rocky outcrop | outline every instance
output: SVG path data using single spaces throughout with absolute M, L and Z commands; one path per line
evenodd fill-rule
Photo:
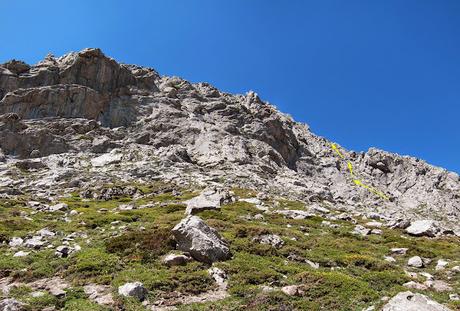
M 28 119 L 37 119 L 50 117 L 76 118 L 80 117 L 88 119 L 97 119 L 101 113 L 105 110 L 109 100 L 92 89 L 84 86 L 73 84 L 58 84 L 56 85 L 25 89 L 20 89 L 7 93 L 1 102 L 0 109 L 0 113 L 12 112 L 18 114 L 21 118 Z
M 152 69 L 119 64 L 114 60 L 105 56 L 100 49 L 86 49 L 77 53 L 71 53 L 59 58 L 49 55 L 41 62 L 34 66 L 30 66 L 22 62 L 11 61 L 0 66 L 0 113 L 9 112 L 17 112 L 22 119 L 33 119 L 47 117 L 84 118 L 104 121 L 105 125 L 115 127 L 121 125 L 128 120 L 120 118 L 122 112 L 134 112 L 126 107 L 130 100 L 123 97 L 139 91 L 150 92 L 158 91 L 154 80 L 159 78 L 158 74 Z

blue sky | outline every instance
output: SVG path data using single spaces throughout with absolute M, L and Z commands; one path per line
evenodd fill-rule
M 161 74 L 180 76 L 194 82 L 207 81 L 227 92 L 242 93 L 252 89 L 262 97 L 300 121 L 308 123 L 314 132 L 355 150 L 366 150 L 372 146 L 425 159 L 431 163 L 460 173 L 460 0 L 387 0 L 383 1 L 323 0 L 311 1 L 225 0 L 99 1 L 0 0 L 0 39 L 0 63 L 15 57 L 33 64 L 50 52 L 58 56 L 87 47 L 101 47 L 106 54 L 123 62 L 155 67 Z

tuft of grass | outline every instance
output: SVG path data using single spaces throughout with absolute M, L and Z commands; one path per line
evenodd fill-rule
M 256 196 L 257 194 L 257 192 L 251 189 L 243 188 L 237 188 L 237 187 L 231 189 L 235 195 L 236 196 L 240 198 L 251 198 Z

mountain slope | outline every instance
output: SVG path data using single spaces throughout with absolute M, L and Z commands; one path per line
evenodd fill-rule
M 347 160 L 341 160 L 331 148 L 330 142 L 311 133 L 306 125 L 294 122 L 291 118 L 279 112 L 252 92 L 245 95 L 232 95 L 223 93 L 205 83 L 192 84 L 179 78 L 159 76 L 153 69 L 121 64 L 107 57 L 99 49 L 89 49 L 57 58 L 51 56 L 32 67 L 15 60 L 0 66 L 0 113 L 16 112 L 23 121 L 3 119 L 3 128 L 0 146 L 4 153 L 24 159 L 32 156 L 84 152 L 104 153 L 119 146 L 124 158 L 132 155 L 130 149 L 137 149 L 136 161 L 151 161 L 153 155 L 160 162 L 174 162 L 167 170 L 173 171 L 180 183 L 190 179 L 182 174 L 208 175 L 212 173 L 231 178 L 233 182 L 256 187 L 261 190 L 287 194 L 307 201 L 325 201 L 361 212 L 377 212 L 389 217 L 415 219 L 429 216 L 443 222 L 447 229 L 459 230 L 457 222 L 460 211 L 460 180 L 458 175 L 427 164 L 420 160 L 372 149 L 363 154 L 342 150 Z M 390 200 L 383 200 L 371 192 L 354 184 L 348 170 L 346 161 L 350 161 L 362 181 L 384 193 Z M 130 176 L 130 168 L 122 172 Z
M 117 63 L 97 49 L 86 49 L 57 58 L 50 55 L 33 67 L 15 59 L 0 66 L 0 243 L 0 288 L 5 299 L 1 303 L 18 304 L 27 309 L 102 310 L 106 308 L 120 310 L 168 310 L 172 308 L 216 310 L 362 310 L 372 305 L 380 309 L 390 297 L 408 288 L 423 293 L 456 309 L 455 294 L 459 289 L 460 179 L 457 174 L 432 166 L 418 159 L 373 149 L 365 153 L 348 151 L 311 132 L 308 126 L 297 122 L 262 100 L 253 91 L 243 95 L 226 94 L 206 83 L 191 83 L 180 78 L 160 76 L 154 69 Z M 414 295 L 415 308 L 422 310 L 425 298 Z M 391 310 L 392 304 L 401 304 L 401 296 L 395 296 L 383 310 Z

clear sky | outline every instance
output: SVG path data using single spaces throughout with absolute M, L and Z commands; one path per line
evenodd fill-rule
M 373 146 L 390 151 L 420 157 L 434 164 L 460 173 L 460 0 L 387 0 L 381 1 L 303 0 L 196 0 L 130 1 L 112 0 L 100 1 L 0 0 L 0 63 L 15 57 L 33 64 L 50 52 L 57 56 L 88 47 L 100 47 L 109 56 L 123 62 L 153 67 L 165 75 L 177 75 L 194 82 L 207 81 L 227 92 L 242 93 L 252 89 L 262 97 L 299 121 L 308 123 L 313 131 L 351 149 L 363 151 Z

